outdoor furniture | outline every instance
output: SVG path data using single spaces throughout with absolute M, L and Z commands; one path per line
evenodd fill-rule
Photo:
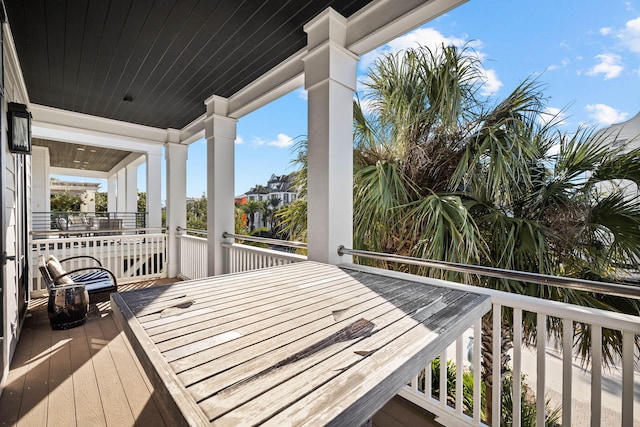
M 82 216 L 73 216 L 68 218 L 60 217 L 56 219 L 56 224 L 59 230 L 66 232 L 63 237 L 68 237 L 71 235 L 78 236 L 82 236 L 97 229 L 93 226 L 90 219 L 86 217 Z
M 237 274 L 225 275 L 120 293 L 111 294 L 112 308 L 162 401 L 165 419 L 170 425 L 318 425 L 361 426 L 415 376 L 428 363 L 492 308 L 489 296 L 440 285 L 436 280 L 429 284 L 394 278 L 371 272 L 307 261 Z
M 103 267 L 101 263 L 97 258 L 90 256 L 79 256 L 67 258 L 59 261 L 51 255 L 45 264 L 44 255 L 39 255 L 39 268 L 44 281 L 48 289 L 57 286 L 75 284 L 83 284 L 87 290 L 91 303 L 108 301 L 111 293 L 117 291 L 117 281 L 114 274 L 109 270 Z M 78 268 L 71 271 L 66 271 L 61 264 L 75 259 L 89 259 L 97 265 Z
M 81 284 L 70 284 L 72 285 L 56 286 L 49 288 L 49 293 L 47 309 L 50 323 L 52 329 L 57 330 L 72 328 L 84 324 L 87 318 L 89 298 L 85 285 Z

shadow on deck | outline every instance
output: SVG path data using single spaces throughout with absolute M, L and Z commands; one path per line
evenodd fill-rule
M 153 388 L 124 334 L 115 323 L 109 302 L 91 304 L 86 325 L 68 330 L 56 331 L 51 330 L 47 313 L 47 298 L 37 298 L 30 301 L 27 315 L 4 389 L 0 397 L 0 426 L 57 426 L 80 425 L 104 426 L 108 425 L 127 426 L 166 426 L 159 409 Z M 377 427 L 428 426 L 434 425 L 432 416 L 400 397 L 396 397 L 373 417 L 372 425 Z M 177 279 L 162 279 L 119 285 L 119 292 L 172 283 Z

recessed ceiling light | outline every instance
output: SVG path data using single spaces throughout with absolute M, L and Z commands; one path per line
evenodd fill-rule
M 80 151 L 85 151 L 85 148 L 81 147 L 78 147 L 77 150 Z
M 78 160 L 73 160 L 74 163 L 80 163 L 80 161 Z

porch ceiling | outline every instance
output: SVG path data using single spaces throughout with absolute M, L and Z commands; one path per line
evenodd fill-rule
M 110 171 L 132 153 L 128 151 L 86 145 L 72 144 L 63 142 L 33 138 L 33 145 L 47 147 L 49 148 L 50 166 L 60 168 L 106 172 Z
M 95 1 L 5 0 L 8 18 L 31 101 L 37 104 L 160 128 L 182 128 L 205 112 L 203 101 L 213 95 L 229 97 L 307 45 L 303 25 L 329 6 L 348 18 L 374 0 L 244 0 L 125 0 Z

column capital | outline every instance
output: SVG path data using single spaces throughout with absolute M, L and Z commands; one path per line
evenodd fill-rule
M 309 90 L 318 84 L 330 79 L 341 84 L 353 91 L 356 87 L 356 68 L 359 57 L 346 48 L 346 40 L 347 20 L 333 9 L 328 8 L 303 27 L 308 36 L 308 51 L 302 59 L 305 67 L 305 89 Z
M 342 47 L 346 46 L 347 26 L 347 19 L 332 8 L 330 6 L 302 27 L 308 36 L 307 46 L 309 51 L 311 51 L 328 40 L 330 40 Z

